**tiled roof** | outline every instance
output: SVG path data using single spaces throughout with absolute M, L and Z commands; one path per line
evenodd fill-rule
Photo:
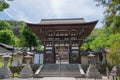
M 0 47 L 4 48 L 11 51 L 12 49 L 13 51 L 13 47 L 0 42 Z
M 14 50 L 14 55 L 18 54 L 16 53 L 16 49 L 15 51 L 14 48 L 13 47 L 0 42 L 0 55 L 6 55 L 4 54 L 12 55 L 13 53 L 12 54 L 13 50 Z
M 41 24 L 63 24 L 76 23 L 84 23 L 85 22 L 83 18 L 73 18 L 71 19 L 42 19 L 40 23 Z

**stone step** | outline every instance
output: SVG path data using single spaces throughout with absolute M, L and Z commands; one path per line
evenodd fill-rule
M 80 70 L 78 64 L 44 64 L 41 70 L 38 75 L 35 76 L 38 77 L 83 77 L 83 75 L 81 75 Z

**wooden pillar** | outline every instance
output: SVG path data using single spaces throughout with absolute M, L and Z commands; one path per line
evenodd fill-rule
M 54 64 L 56 63 L 56 59 L 55 46 L 55 38 L 56 32 L 54 31 L 52 32 L 53 38 L 52 44 L 53 52 Z
M 80 44 L 79 47 L 79 64 L 81 64 L 81 53 Z
M 54 60 L 54 65 L 56 62 L 56 55 L 55 50 L 54 41 L 52 46 L 53 50 L 53 54 Z
M 71 63 L 71 46 L 70 35 L 70 31 L 68 32 L 69 40 L 69 63 Z
M 71 63 L 71 44 L 69 40 L 69 63 Z
M 43 62 L 45 65 L 46 61 L 46 45 L 44 45 L 44 60 Z

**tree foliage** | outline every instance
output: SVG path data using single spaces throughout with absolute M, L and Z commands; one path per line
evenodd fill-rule
M 120 64 L 119 61 L 120 63 L 120 0 L 94 0 L 97 1 L 99 5 L 101 5 L 105 6 L 106 10 L 105 8 L 104 17 L 105 15 L 104 19 L 105 25 L 107 28 L 109 27 L 108 31 L 109 29 L 108 33 L 102 33 L 104 34 L 108 34 L 105 38 L 104 36 L 104 40 L 106 37 L 106 40 L 101 43 L 101 44 L 105 43 L 103 44 L 110 48 L 110 52 L 108 56 L 110 61 L 110 63 L 115 64 Z M 103 38 L 99 39 L 95 42 L 102 40 L 101 39 Z M 96 44 L 98 44 L 97 42 Z
M 28 27 L 28 26 L 23 23 L 25 22 L 18 21 L 14 21 L 12 20 L 8 21 L 4 21 L 0 20 L 0 42 L 2 42 L 9 45 L 14 45 L 16 47 L 31 47 L 29 48 L 34 47 L 35 47 L 39 45 L 38 40 L 38 39 Z M 22 26 L 20 25 L 23 24 Z
M 38 44 L 38 39 L 35 35 L 29 28 L 26 24 L 23 24 L 21 29 L 20 32 L 21 35 L 23 39 L 21 40 L 25 41 L 24 45 L 22 45 L 30 48 L 31 51 L 31 47 L 35 47 L 38 46 L 39 42 Z
M 118 15 L 114 17 L 113 20 L 113 26 L 114 26 L 116 31 L 120 33 L 120 15 Z
M 9 25 L 6 21 L 0 20 L 0 30 L 10 30 L 11 28 L 10 23 Z
M 8 30 L 1 30 L 0 33 L 0 42 L 10 45 L 15 44 L 14 35 L 12 31 Z
M 88 37 L 86 42 L 85 42 L 81 48 L 84 50 L 88 49 L 86 48 L 92 48 L 90 49 L 96 50 L 100 48 L 101 46 L 105 46 L 105 47 L 110 49 L 110 52 L 108 54 L 108 56 L 107 56 L 110 62 L 110 63 L 114 64 L 118 64 L 116 63 L 120 62 L 120 58 L 119 60 L 120 56 L 120 33 L 118 32 L 114 34 L 113 27 L 107 27 L 109 28 L 102 27 L 104 28 L 101 28 L 93 30 L 93 31 L 89 37 Z
M 0 0 L 0 11 L 2 11 L 7 8 L 9 8 L 9 4 L 4 0 Z
M 9 3 L 8 5 L 7 1 L 14 1 L 12 0 L 0 0 L 0 11 L 4 11 L 2 10 L 9 8 Z
M 120 64 L 120 42 L 116 42 L 111 46 L 110 51 L 108 55 L 109 59 L 109 62 L 112 64 Z
M 14 34 L 11 28 L 11 25 L 5 21 L 1 20 L 0 21 L 0 42 L 10 45 L 16 45 L 17 44 L 16 39 L 17 41 L 17 38 Z
M 106 10 L 105 8 L 104 17 L 105 15 L 104 20 L 106 28 L 107 27 L 111 27 L 109 26 L 115 27 L 112 29 L 118 32 L 120 30 L 120 26 L 117 24 L 120 24 L 120 0 L 94 0 L 97 1 L 99 5 L 101 5 L 105 6 Z

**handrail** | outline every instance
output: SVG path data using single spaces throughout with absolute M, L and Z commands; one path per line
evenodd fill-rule
M 83 69 L 80 64 L 78 64 L 79 70 L 81 74 L 81 75 L 85 75 L 85 73 Z
M 41 65 L 35 73 L 35 75 L 38 75 L 43 67 L 43 65 Z

